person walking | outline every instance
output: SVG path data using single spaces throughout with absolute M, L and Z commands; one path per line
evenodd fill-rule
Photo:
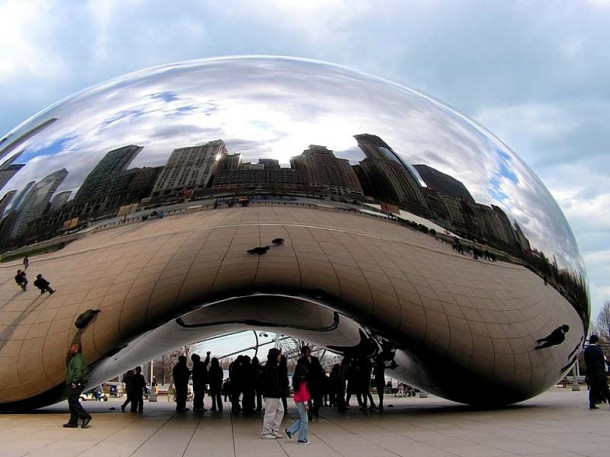
M 304 346 L 301 350 L 302 356 L 297 363 L 302 362 L 308 364 L 309 382 L 308 386 L 311 394 L 311 407 L 309 413 L 310 419 L 314 420 L 319 417 L 319 410 L 322 405 L 322 400 L 326 382 L 326 375 L 317 357 L 311 355 L 311 348 L 308 346 Z
M 25 256 L 23 260 L 24 269 L 27 269 L 29 266 L 30 261 L 29 260 L 28 256 Z
M 172 372 L 174 385 L 176 393 L 176 411 L 183 412 L 190 410 L 186 407 L 186 403 L 188 392 L 188 383 L 190 375 L 190 371 L 187 365 L 187 360 L 186 356 L 182 355 L 178 357 L 178 362 L 174 367 Z
M 41 291 L 41 295 L 47 292 L 52 295 L 55 291 L 50 286 L 50 282 L 45 279 L 42 275 L 43 274 L 39 274 L 35 277 L 38 278 L 34 281 L 34 285 Z
M 133 399 L 131 405 L 131 412 L 143 412 L 143 395 L 146 388 L 146 383 L 145 379 L 143 375 L 141 366 L 136 366 L 136 372 L 133 376 Z
M 26 275 L 26 272 L 20 269 L 18 269 L 15 278 L 14 278 L 16 283 L 20 286 L 23 291 L 26 291 L 28 282 Z
M 126 407 L 131 403 L 133 404 L 133 395 L 134 391 L 133 386 L 133 379 L 134 375 L 133 370 L 128 370 L 124 376 L 122 380 L 127 397 L 125 401 L 121 406 L 121 412 L 125 412 Z
M 309 402 L 312 398 L 308 388 L 308 364 L 302 361 L 299 361 L 295 370 L 292 381 L 294 390 L 294 400 L 299 413 L 299 418 L 288 428 L 284 430 L 289 440 L 298 431 L 298 435 L 297 444 L 305 445 L 310 444 L 308 437 L 308 418 Z
M 263 372 L 263 387 L 264 405 L 265 413 L 263 419 L 263 424 L 261 438 L 266 439 L 274 439 L 283 437 L 279 430 L 284 414 L 284 408 L 281 401 L 282 391 L 280 380 L 279 365 L 281 358 L 281 351 L 275 347 L 268 350 L 267 360 Z
M 606 360 L 602 350 L 599 344 L 599 337 L 596 335 L 591 335 L 589 339 L 590 343 L 584 351 L 584 358 L 586 366 L 586 375 L 590 386 L 589 397 L 589 409 L 598 409 L 596 404 L 601 401 L 607 401 L 610 405 L 610 395 L 606 372 Z
M 197 413 L 207 411 L 204 407 L 204 398 L 206 386 L 208 382 L 208 374 L 207 367 L 210 361 L 210 351 L 207 351 L 205 361 L 202 362 L 198 354 L 192 354 L 191 359 L 193 363 L 191 371 L 192 375 L 193 391 L 194 396 L 193 401 L 193 412 Z
M 62 426 L 65 428 L 77 428 L 79 419 L 81 428 L 87 428 L 92 417 L 83 407 L 80 402 L 80 396 L 88 380 L 89 369 L 81 353 L 81 347 L 79 343 L 74 343 L 69 346 L 69 350 L 67 360 L 66 393 L 70 415 L 69 421 Z

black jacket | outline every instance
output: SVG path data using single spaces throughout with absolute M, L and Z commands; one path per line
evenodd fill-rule
M 268 356 L 267 361 L 263 369 L 262 376 L 262 393 L 265 398 L 282 398 L 282 384 L 280 378 L 280 370 L 279 363 L 277 360 L 277 356 L 280 352 L 276 349 L 270 349 Z

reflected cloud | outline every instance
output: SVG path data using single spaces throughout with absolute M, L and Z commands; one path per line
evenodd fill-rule
M 185 62 L 141 71 L 103 83 L 56 104 L 30 119 L 10 133 L 10 138 L 22 138 L 18 148 L 7 154 L 7 141 L 0 146 L 7 156 L 19 154 L 13 162 L 25 165 L 8 178 L 0 191 L 0 197 L 13 190 L 19 191 L 61 169 L 68 171 L 52 192 L 72 191 L 72 200 L 90 174 L 109 152 L 131 145 L 139 145 L 142 149 L 122 173 L 112 178 L 127 190 L 127 181 L 152 168 L 166 166 L 168 159 L 176 149 L 198 147 L 220 139 L 229 155 L 239 154 L 240 163 L 257 164 L 260 159 L 273 159 L 285 168 L 312 145 L 324 146 L 338 159 L 346 159 L 357 173 L 366 156 L 353 137 L 367 133 L 382 140 L 398 155 L 414 181 L 417 204 L 411 205 L 400 196 L 393 203 L 412 211 L 420 207 L 421 216 L 435 219 L 420 188 L 427 186 L 412 166 L 422 164 L 461 182 L 479 205 L 498 206 L 509 223 L 519 227 L 532 249 L 579 277 L 584 277 L 584 269 L 572 232 L 558 206 L 542 183 L 520 159 L 494 136 L 466 117 L 437 100 L 387 81 L 334 65 L 297 59 L 265 57 L 244 57 Z M 356 192 L 350 198 L 392 196 L 391 188 L 377 195 L 374 190 L 383 184 L 373 181 L 343 188 Z M 187 184 L 184 189 L 210 197 L 213 188 L 198 189 Z M 378 166 L 375 173 L 394 173 L 398 181 L 401 172 Z M 456 221 L 445 222 L 445 227 L 455 233 L 459 227 Z M 57 119 L 43 129 L 33 130 L 48 119 Z M 212 169 L 206 181 L 214 185 Z M 107 213 L 115 216 L 118 207 Z M 12 210 L 9 204 L 3 216 Z M 131 195 L 140 195 L 143 188 Z M 151 194 L 143 198 L 160 197 Z

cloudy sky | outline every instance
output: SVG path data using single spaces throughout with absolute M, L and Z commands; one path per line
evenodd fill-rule
M 31 116 L 51 104 L 89 86 L 126 73 L 158 65 L 192 59 L 252 54 L 292 56 L 327 61 L 385 78 L 436 97 L 477 121 L 505 142 L 538 174 L 562 208 L 577 238 L 588 272 L 594 318 L 610 295 L 610 83 L 610 0 L 533 1 L 371 0 L 293 0 L 280 1 L 136 0 L 73 1 L 67 0 L 0 0 L 0 137 Z

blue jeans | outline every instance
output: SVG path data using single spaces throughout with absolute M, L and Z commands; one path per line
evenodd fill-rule
M 293 436 L 299 430 L 298 441 L 308 441 L 308 413 L 305 407 L 305 403 L 301 402 L 296 402 L 296 405 L 299 412 L 300 418 L 293 423 L 288 430 Z

